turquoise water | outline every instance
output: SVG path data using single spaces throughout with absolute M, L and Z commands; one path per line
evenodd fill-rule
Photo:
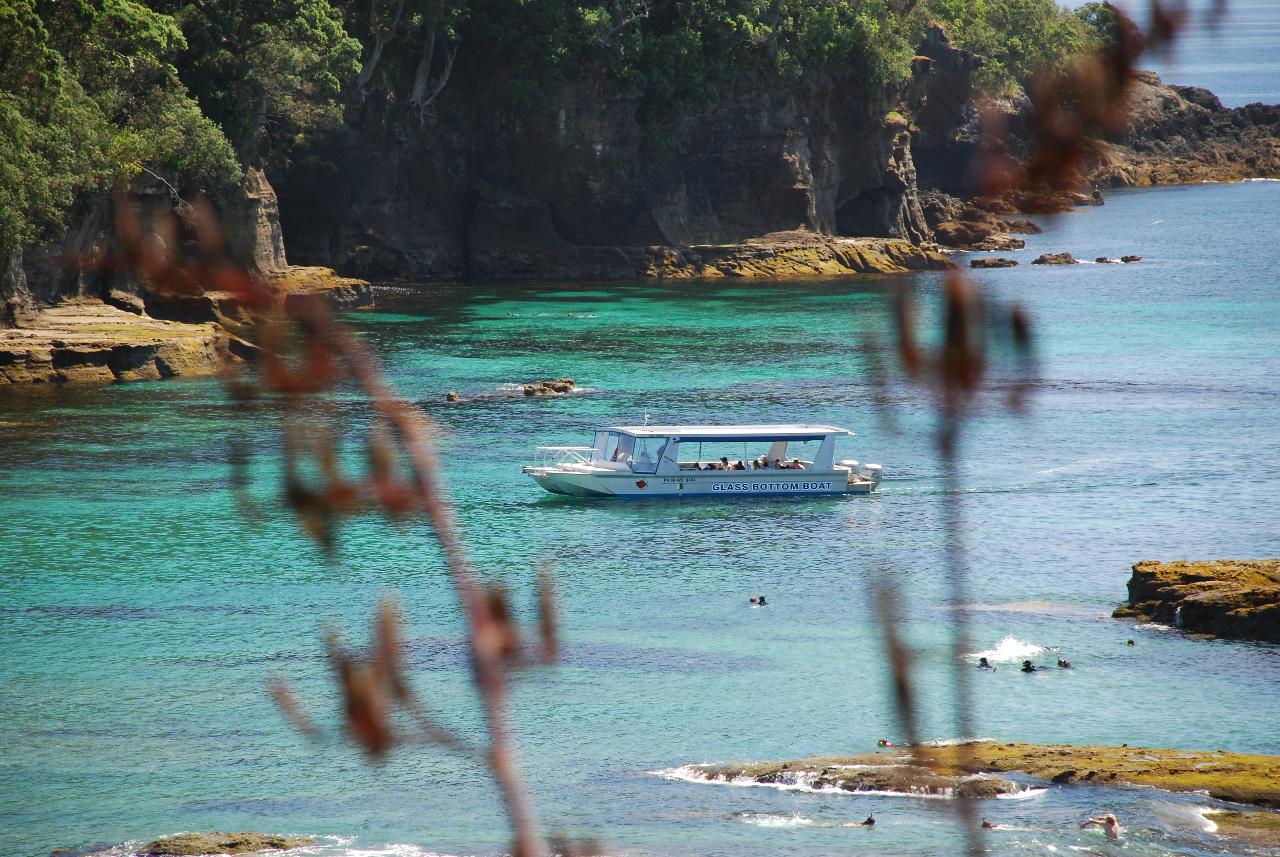
M 476 565 L 513 585 L 521 610 L 531 609 L 533 572 L 546 560 L 558 571 L 567 639 L 562 666 L 524 677 L 513 700 L 522 755 L 547 829 L 597 837 L 621 854 L 957 854 L 963 846 L 944 801 L 694 784 L 651 774 L 690 763 L 873 749 L 878 736 L 899 737 L 868 588 L 877 568 L 888 568 L 906 594 L 904 633 L 916 651 L 926 736 L 951 739 L 941 468 L 932 448 L 928 402 L 912 389 L 897 390 L 899 432 L 887 432 L 871 404 L 861 335 L 887 328 L 883 289 L 913 289 L 930 306 L 941 283 L 935 275 L 785 283 L 442 285 L 380 290 L 378 310 L 349 316 L 386 362 L 396 385 L 440 420 L 449 483 Z M 479 735 L 457 613 L 436 552 L 422 528 L 364 520 L 345 528 L 340 563 L 330 568 L 282 512 L 246 527 L 227 488 L 227 442 L 244 436 L 262 443 L 260 497 L 270 498 L 272 419 L 228 402 L 215 382 L 173 381 L 84 390 L 23 391 L 0 400 L 0 855 L 40 855 L 55 847 L 114 847 L 181 830 L 258 829 L 325 836 L 324 855 L 496 853 L 506 844 L 500 807 L 487 780 L 467 763 L 430 748 L 403 750 L 375 768 L 346 746 L 307 744 L 278 717 L 262 690 L 267 676 L 288 675 L 328 723 L 337 717 L 318 634 L 330 622 L 360 640 L 380 595 L 397 590 L 408 614 L 410 674 L 426 700 L 459 732 Z M 1058 646 L 1076 669 L 1024 677 L 1011 664 L 974 678 L 976 734 L 1014 740 L 1110 743 L 1280 753 L 1280 646 L 1191 639 L 1172 631 L 1108 618 L 1137 559 L 1280 556 L 1280 340 L 1276 226 L 1280 182 L 1115 193 L 1105 207 L 1059 217 L 1020 254 L 1023 267 L 975 274 L 994 295 L 1026 304 L 1040 333 L 1043 378 L 1026 419 L 991 408 L 972 423 L 963 447 L 962 501 L 972 573 L 974 650 Z M 518 472 L 536 444 L 583 443 L 598 424 L 639 421 L 647 410 L 657 422 L 814 421 L 849 426 L 858 434 L 841 452 L 885 464 L 887 480 L 872 498 L 587 502 L 547 496 Z M 1207 797 L 1080 785 L 985 804 L 993 853 L 1016 855 L 1071 849 L 1140 855 L 1241 853 L 1203 829 Z M 588 392 L 533 402 L 502 388 L 512 381 L 568 375 Z M 1037 253 L 1060 250 L 1085 258 L 1141 253 L 1137 266 L 1027 267 Z M 1118 812 L 1128 833 L 1119 850 L 1075 824 L 1106 809 Z M 835 828 L 876 811 L 875 830 Z M 462 407 L 443 406 L 448 389 L 474 398 Z M 746 608 L 753 592 L 769 594 L 768 609 Z

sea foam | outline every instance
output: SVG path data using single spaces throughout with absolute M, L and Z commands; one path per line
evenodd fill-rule
M 1026 642 L 1012 635 L 1008 635 L 1003 638 L 991 649 L 971 653 L 968 657 L 974 660 L 985 657 L 992 662 L 1017 662 L 1034 657 L 1046 651 L 1046 647 Z

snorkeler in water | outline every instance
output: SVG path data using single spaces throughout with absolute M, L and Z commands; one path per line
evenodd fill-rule
M 1057 660 L 1057 667 L 1064 669 L 1071 669 L 1072 665 L 1069 661 L 1063 658 L 1059 657 Z
M 863 821 L 861 822 L 853 822 L 842 825 L 844 827 L 873 827 L 876 823 L 873 812 Z
M 1080 829 L 1095 825 L 1102 827 L 1107 838 L 1112 841 L 1119 841 L 1121 834 L 1121 828 L 1115 815 L 1108 813 L 1101 816 L 1091 818 L 1080 825 Z
M 980 669 L 996 669 L 990 663 L 987 657 L 983 656 L 984 657 L 980 657 L 978 665 Z
M 1022 672 L 1027 673 L 1032 673 L 1037 671 L 1037 667 L 1029 660 L 1024 660 L 1021 669 Z

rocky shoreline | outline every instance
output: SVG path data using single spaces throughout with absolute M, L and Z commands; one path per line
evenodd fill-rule
M 1252 560 L 1178 561 L 1166 563 L 1145 560 L 1134 565 L 1128 586 L 1129 602 L 1113 611 L 1116 618 L 1135 618 L 1170 625 L 1185 631 L 1218 637 L 1280 643 L 1280 559 Z
M 1280 757 L 1212 751 L 1190 751 L 1133 747 L 1056 745 L 975 741 L 957 745 L 920 747 L 914 750 L 896 749 L 848 756 L 816 756 L 796 760 L 748 762 L 690 766 L 687 770 L 706 781 L 752 781 L 763 784 L 782 784 L 803 779 L 817 788 L 828 786 L 848 791 L 883 790 L 936 795 L 949 788 L 972 797 L 991 797 L 1019 790 L 1017 786 L 994 774 L 1021 773 L 1057 785 L 1077 783 L 1144 785 L 1175 792 L 1204 791 L 1216 799 L 1268 808 L 1280 808 Z

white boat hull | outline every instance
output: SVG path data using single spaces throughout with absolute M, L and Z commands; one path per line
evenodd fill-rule
M 775 496 L 868 494 L 877 486 L 875 481 L 854 477 L 846 470 L 824 472 L 767 470 L 755 471 L 692 471 L 675 474 L 639 474 L 628 472 L 527 467 L 523 470 L 548 492 L 570 496 L 638 498 L 649 497 L 684 497 Z

